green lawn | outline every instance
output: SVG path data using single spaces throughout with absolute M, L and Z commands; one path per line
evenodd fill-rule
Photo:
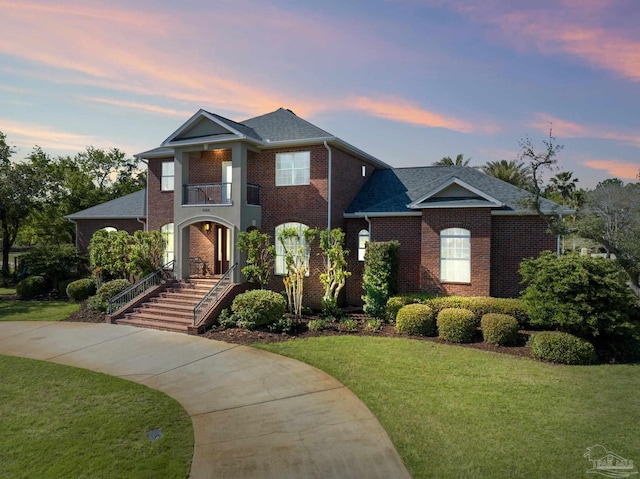
M 161 392 L 124 380 L 80 369 L 44 362 L 6 356 L 0 357 L 0 478 L 118 478 L 188 478 L 193 449 L 193 432 L 190 418 L 178 403 Z M 148 431 L 161 428 L 162 438 L 152 441 L 147 436 Z
M 16 291 L 15 287 L 8 288 L 6 287 L 1 287 L 0 285 L 0 296 L 5 295 L 11 295 L 16 293 Z
M 414 478 L 492 478 L 585 477 L 592 464 L 582 456 L 588 447 L 598 444 L 636 463 L 640 462 L 640 393 L 640 365 L 558 366 L 521 358 L 425 341 L 368 337 L 331 336 L 254 346 L 310 363 L 332 375 L 358 395 L 377 417 L 388 433 Z
M 3 300 L 0 303 L 0 321 L 60 321 L 65 319 L 80 308 L 80 304 L 67 301 L 47 301 Z

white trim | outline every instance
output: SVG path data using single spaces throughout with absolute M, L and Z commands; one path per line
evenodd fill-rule
M 430 191 L 418 199 L 406 206 L 411 209 L 436 208 L 439 206 L 425 205 L 421 205 L 422 202 L 430 198 L 450 186 L 455 184 L 483 198 L 491 203 L 490 207 L 503 207 L 504 203 L 498 200 L 454 176 Z M 449 208 L 456 207 L 460 208 L 462 206 L 440 206 Z M 465 206 L 469 208 L 474 206 Z M 475 207 L 481 207 L 479 205 Z
M 423 212 L 417 211 L 410 211 L 408 212 L 363 212 L 347 213 L 343 213 L 343 218 L 362 218 L 391 217 L 421 217 Z
M 225 122 L 221 121 L 215 116 L 205 110 L 201 109 L 193 115 L 175 131 L 164 141 L 162 142 L 161 146 L 165 147 L 169 144 L 182 144 L 181 140 L 177 142 L 173 140 L 203 117 L 215 123 L 240 139 L 246 139 L 245 135 L 240 132 Z M 198 139 L 198 143 L 208 143 L 211 141 L 205 141 L 204 137 Z

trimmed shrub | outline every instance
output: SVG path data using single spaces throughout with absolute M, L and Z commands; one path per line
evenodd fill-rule
M 445 308 L 438 313 L 436 322 L 440 338 L 449 341 L 460 343 L 465 343 L 473 341 L 477 328 L 477 324 L 474 313 L 470 310 L 459 308 Z
M 96 287 L 95 283 L 93 279 L 87 278 L 74 281 L 68 284 L 66 288 L 66 295 L 71 299 L 75 301 L 83 301 L 87 299 L 96 293 Z
M 35 275 L 36 276 L 31 276 L 19 282 L 16 286 L 16 293 L 19 298 L 24 299 L 35 298 L 33 297 L 44 295 L 47 291 L 47 282 L 43 276 Z
M 409 304 L 402 307 L 398 312 L 396 319 L 396 329 L 399 333 L 404 334 L 427 336 L 432 336 L 436 334 L 436 328 L 435 315 L 432 309 L 428 305 L 420 304 Z
M 280 294 L 269 290 L 255 289 L 238 295 L 234 300 L 231 307 L 235 318 L 239 327 L 243 327 L 249 329 L 255 329 L 262 326 L 269 326 L 279 321 L 285 313 L 286 307 L 286 302 Z
M 590 342 L 567 333 L 556 331 L 546 331 L 534 334 L 529 341 L 532 356 L 536 358 L 552 362 L 573 365 L 584 365 L 593 363 L 595 355 L 595 348 Z
M 385 317 L 387 321 L 391 323 L 395 322 L 398 311 L 405 305 L 410 304 L 405 297 L 401 296 L 394 296 L 389 298 L 386 304 L 385 311 Z
M 476 297 L 450 296 L 443 296 L 426 300 L 425 303 L 431 306 L 436 315 L 443 309 L 448 308 L 460 308 L 472 311 L 476 320 L 476 325 L 479 326 L 482 317 L 486 314 L 493 313 L 510 315 L 516 318 L 521 326 L 528 324 L 528 318 L 522 300 L 510 298 Z
M 41 244 L 33 247 L 27 252 L 20 256 L 20 266 L 25 269 L 28 274 L 41 276 L 45 278 L 51 288 L 57 287 L 58 283 L 64 279 L 71 278 L 75 275 L 81 261 L 76 247 L 71 244 Z
M 372 242 L 368 243 L 365 255 L 365 260 L 363 278 L 363 288 L 365 293 L 362 297 L 364 304 L 364 311 L 374 317 L 383 317 L 385 313 L 385 308 L 389 297 L 397 292 L 398 258 L 399 243 L 395 241 L 389 242 Z
M 116 279 L 105 283 L 99 288 L 94 296 L 88 299 L 87 306 L 90 309 L 106 312 L 107 310 L 109 300 L 123 291 L 132 284 L 126 279 Z
M 519 325 L 517 320 L 512 316 L 504 314 L 494 313 L 486 313 L 481 320 L 481 326 L 483 337 L 485 342 L 498 346 L 502 346 L 515 344 L 519 337 Z
M 598 336 L 627 336 L 633 333 L 632 316 L 637 299 L 627 284 L 628 276 L 616 262 L 602 258 L 594 258 L 572 254 L 558 257 L 550 252 L 545 252 L 538 258 L 523 261 L 520 267 L 523 282 L 528 284 L 522 296 L 525 307 L 530 318 L 531 325 L 546 329 L 560 330 L 590 340 Z

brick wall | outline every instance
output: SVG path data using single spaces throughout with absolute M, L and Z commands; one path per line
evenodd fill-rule
M 96 231 L 108 227 L 112 227 L 118 230 L 124 230 L 131 234 L 132 234 L 136 231 L 144 229 L 144 225 L 135 219 L 121 219 L 117 220 L 103 219 L 97 219 L 91 220 L 77 220 L 77 245 L 82 255 L 87 253 L 91 238 Z
M 232 153 L 230 149 L 224 150 L 212 150 L 200 152 L 190 153 L 189 158 L 189 184 L 218 183 L 222 181 L 222 161 L 232 161 Z
M 485 208 L 461 209 L 424 209 L 422 219 L 422 229 L 420 264 L 421 272 L 421 290 L 430 292 L 469 296 L 488 296 L 490 292 L 491 252 L 491 211 Z M 447 228 L 464 228 L 470 231 L 471 237 L 471 283 L 440 283 L 440 232 Z
M 173 223 L 173 211 L 174 191 L 161 191 L 161 183 L 162 161 L 173 160 L 173 158 L 165 159 L 152 159 L 148 161 L 147 190 L 148 199 L 147 212 L 148 231 L 160 230 L 161 226 L 169 223 Z M 179 185 L 175 185 L 179 189 Z
M 526 258 L 537 258 L 541 252 L 547 250 L 556 251 L 556 238 L 546 232 L 547 226 L 541 218 L 533 216 L 492 216 L 492 240 L 491 263 L 492 274 L 491 283 L 491 295 L 497 297 L 515 297 L 522 290 L 521 279 L 518 270 L 521 261 Z

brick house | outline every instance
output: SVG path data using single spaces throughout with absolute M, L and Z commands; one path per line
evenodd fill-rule
M 515 296 L 519 290 L 518 264 L 524 258 L 537 256 L 542 250 L 555 250 L 556 238 L 547 234 L 545 223 L 536 214 L 521 207 L 527 192 L 468 167 L 424 167 L 396 169 L 284 109 L 279 110 L 238 123 L 201 109 L 156 148 L 135 156 L 149 164 L 146 194 L 146 215 L 142 215 L 148 230 L 161 230 L 168 239 L 167 259 L 175 258 L 175 272 L 178 278 L 226 272 L 234 263 L 243 264 L 243 258 L 235 246 L 238 233 L 255 227 L 275 238 L 280 227 L 342 228 L 346 234 L 349 269 L 353 274 L 347 281 L 345 303 L 360 304 L 364 248 L 367 241 L 400 241 L 399 291 L 430 291 L 466 295 Z M 322 288 L 314 273 L 308 279 L 305 295 L 309 306 L 319 306 Z M 79 244 L 85 244 L 91 225 L 82 223 L 90 209 L 70 216 L 78 225 Z M 271 287 L 277 291 L 282 290 L 283 261 L 278 250 Z M 310 254 L 309 268 L 312 273 L 323 268 L 315 247 Z M 543 199 L 542 209 L 553 215 L 558 206 Z M 236 283 L 243 280 L 239 267 L 233 273 Z

